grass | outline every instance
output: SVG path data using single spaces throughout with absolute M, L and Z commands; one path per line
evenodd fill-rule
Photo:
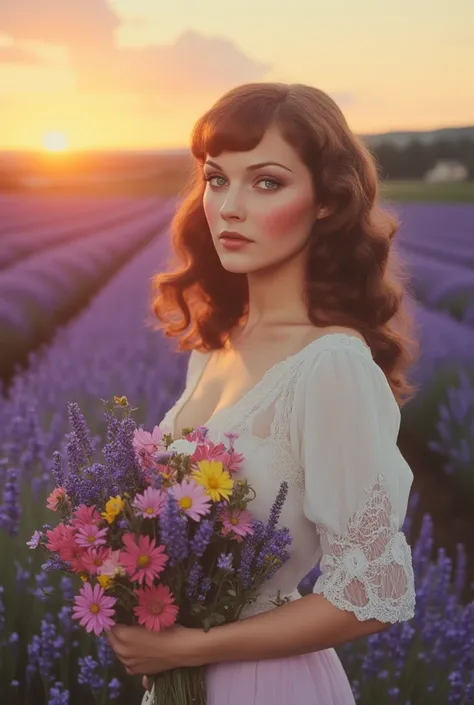
M 381 191 L 383 197 L 389 200 L 400 202 L 430 202 L 463 203 L 474 203 L 474 181 L 437 183 L 426 183 L 422 181 L 410 181 L 387 181 L 382 184 Z

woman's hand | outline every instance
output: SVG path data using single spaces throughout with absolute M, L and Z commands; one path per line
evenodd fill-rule
M 192 638 L 196 638 L 196 632 L 202 632 L 198 629 L 192 629 L 176 624 L 172 627 L 167 628 L 159 632 L 148 632 L 144 627 L 119 625 L 112 628 L 107 634 L 109 643 L 129 674 L 139 674 L 154 675 L 174 668 L 188 666 L 186 654 L 191 654 L 193 649 Z

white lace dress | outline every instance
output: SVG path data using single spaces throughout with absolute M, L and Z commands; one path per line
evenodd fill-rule
M 288 481 L 289 490 L 279 522 L 291 530 L 290 560 L 267 583 L 260 598 L 242 612 L 241 619 L 273 608 L 278 589 L 281 596 L 298 599 L 297 585 L 321 558 L 321 574 L 313 589 L 340 609 L 353 612 L 359 620 L 375 619 L 393 623 L 414 617 L 415 597 L 411 551 L 401 530 L 414 474 L 396 446 L 401 414 L 384 374 L 372 358 L 370 348 L 353 335 L 334 333 L 322 336 L 297 353 L 270 368 L 260 381 L 231 408 L 220 410 L 206 423 L 212 440 L 218 441 L 230 430 L 240 434 L 234 445 L 246 458 L 244 475 L 257 493 L 249 508 L 256 517 L 266 521 L 282 480 Z M 208 666 L 208 705 L 351 705 L 354 701 L 345 673 L 333 648 L 296 657 L 255 662 L 218 663 Z M 192 394 L 211 354 L 193 351 L 190 356 L 185 390 L 159 425 L 173 429 L 175 416 Z

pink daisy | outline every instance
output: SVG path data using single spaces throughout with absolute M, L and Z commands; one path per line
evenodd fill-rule
M 150 588 L 140 588 L 136 590 L 139 604 L 134 608 L 134 612 L 138 619 L 139 624 L 144 626 L 149 631 L 158 632 L 163 629 L 172 626 L 176 620 L 179 608 L 174 603 L 174 597 L 167 586 L 160 585 Z
M 59 552 L 62 548 L 70 543 L 74 536 L 74 531 L 72 527 L 61 522 L 54 529 L 45 531 L 48 541 L 45 548 L 53 552 Z
M 100 546 L 106 543 L 106 537 L 108 530 L 108 528 L 99 529 L 95 524 L 87 524 L 78 529 L 75 538 L 76 543 L 80 546 L 87 548 Z
M 85 551 L 82 557 L 82 562 L 89 574 L 93 575 L 97 574 L 111 554 L 111 549 L 102 546 L 97 548 L 90 548 Z
M 198 485 L 193 478 L 185 478 L 181 483 L 171 486 L 168 492 L 172 494 L 176 499 L 180 508 L 193 520 L 199 521 L 200 517 L 209 513 L 212 503 L 211 499 L 204 486 Z
M 84 627 L 89 634 L 93 630 L 97 637 L 104 631 L 108 631 L 116 624 L 112 618 L 115 612 L 113 608 L 116 602 L 116 598 L 109 596 L 105 596 L 103 588 L 97 584 L 93 588 L 89 582 L 85 582 L 80 591 L 80 595 L 75 597 L 72 618 L 80 621 L 80 625 Z
M 74 513 L 74 517 L 72 521 L 72 525 L 76 528 L 91 524 L 98 525 L 103 521 L 100 515 L 94 507 L 89 507 L 83 504 L 78 507 Z
M 230 452 L 229 451 L 225 451 L 220 458 L 223 465 L 229 472 L 236 472 L 240 470 L 240 466 L 244 460 L 244 455 L 234 451 Z
M 75 540 L 75 534 L 70 537 L 68 541 L 64 542 L 58 551 L 61 559 L 72 563 L 77 560 L 82 558 L 84 554 L 85 550 L 83 547 L 78 546 Z M 81 563 L 81 571 L 85 568 Z
M 155 540 L 147 536 L 140 536 L 137 544 L 134 534 L 128 533 L 123 535 L 123 542 L 126 548 L 120 553 L 120 561 L 125 570 L 129 574 L 132 581 L 137 580 L 140 585 L 147 584 L 151 584 L 156 576 L 160 574 L 168 561 L 168 557 L 164 552 L 164 546 L 161 545 L 156 548 Z
M 159 490 L 149 487 L 141 494 L 137 494 L 133 502 L 132 506 L 138 509 L 138 513 L 145 518 L 155 518 L 160 515 L 165 505 L 166 499 L 166 493 L 161 490 Z
M 205 443 L 206 441 L 206 431 L 205 427 L 198 427 L 185 436 L 186 439 L 190 441 L 195 441 L 200 444 Z
M 156 425 L 151 433 L 142 429 L 135 429 L 132 445 L 141 467 L 145 470 L 149 469 L 155 466 L 153 454 L 158 451 L 166 452 L 166 447 L 162 439 L 165 431 Z
M 47 508 L 53 511 L 57 511 L 60 503 L 66 496 L 66 491 L 64 487 L 56 487 L 50 494 L 47 499 Z
M 193 455 L 193 459 L 197 462 L 204 460 L 220 460 L 222 455 L 226 452 L 226 447 L 224 443 L 215 444 L 211 441 L 206 440 L 206 442 L 202 444 L 198 445 Z
M 223 524 L 222 535 L 235 539 L 239 542 L 247 535 L 253 534 L 253 528 L 252 524 L 253 518 L 252 514 L 246 509 L 234 509 L 224 508 L 219 517 Z

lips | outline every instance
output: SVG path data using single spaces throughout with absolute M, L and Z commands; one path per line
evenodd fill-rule
M 224 231 L 219 235 L 219 239 L 234 240 L 248 242 L 252 242 L 252 240 L 241 234 L 235 231 Z

